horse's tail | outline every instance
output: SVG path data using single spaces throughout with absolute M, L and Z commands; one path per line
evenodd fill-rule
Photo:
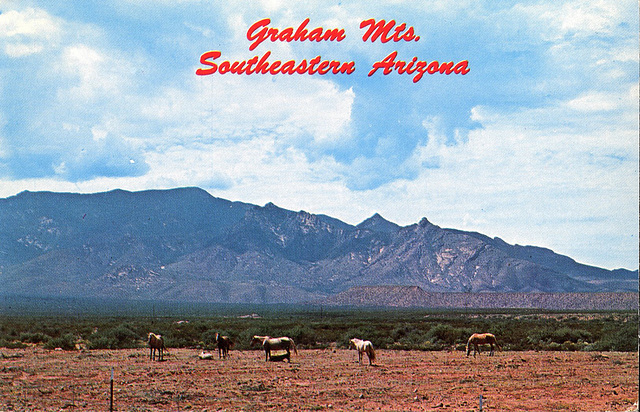
M 297 350 L 296 345 L 293 339 L 290 338 L 290 341 L 293 348 L 294 352 L 297 356 L 298 353 Z
M 467 342 L 466 347 L 466 352 L 467 356 L 469 355 L 470 351 L 470 346 L 472 341 L 472 337 L 470 337 Z
M 376 356 L 375 351 L 373 345 L 369 345 L 368 348 L 368 355 L 370 359 L 371 362 L 373 362 L 376 360 Z

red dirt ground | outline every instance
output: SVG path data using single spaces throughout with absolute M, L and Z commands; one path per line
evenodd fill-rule
M 200 360 L 198 350 L 172 349 L 163 362 L 149 361 L 147 350 L 98 350 L 87 352 L 61 352 L 32 347 L 25 349 L 0 349 L 0 411 L 64 411 L 109 410 L 111 369 L 114 369 L 114 411 L 261 411 L 278 410 L 301 411 L 479 411 L 479 395 L 483 395 L 483 411 L 620 411 L 637 410 L 638 390 L 638 353 L 548 352 L 497 352 L 495 357 L 482 356 L 467 358 L 463 352 L 378 351 L 377 366 L 358 365 L 356 352 L 341 349 L 300 350 L 298 355 L 292 354 L 292 364 L 265 362 L 263 353 L 258 351 L 231 351 L 231 359 Z

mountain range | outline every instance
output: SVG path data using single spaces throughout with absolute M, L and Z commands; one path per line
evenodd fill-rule
M 611 270 L 585 265 L 545 248 L 515 245 L 477 233 L 439 227 L 425 218 L 412 225 L 400 226 L 376 214 L 355 226 L 325 215 L 286 210 L 271 203 L 261 206 L 215 198 L 199 187 L 131 192 L 121 190 L 92 194 L 25 192 L 0 200 L 0 295 L 177 300 L 238 303 L 284 303 L 321 302 L 339 294 L 365 286 L 419 287 L 422 292 L 509 293 L 638 292 L 638 270 Z

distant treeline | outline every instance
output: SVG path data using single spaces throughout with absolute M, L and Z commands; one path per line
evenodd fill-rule
M 492 332 L 505 350 L 638 351 L 638 313 L 629 311 L 613 312 L 550 312 L 530 310 L 495 311 L 396 309 L 363 309 L 327 308 L 319 306 L 216 306 L 215 312 L 211 306 L 181 308 L 182 314 L 175 306 L 172 312 L 159 305 L 139 309 L 142 314 L 106 315 L 102 313 L 75 315 L 35 315 L 3 312 L 0 316 L 0 347 L 17 348 L 36 345 L 51 349 L 60 348 L 65 350 L 143 348 L 149 331 L 162 334 L 168 347 L 214 349 L 215 332 L 230 336 L 235 341 L 235 349 L 248 350 L 251 337 L 255 335 L 288 336 L 294 339 L 300 348 L 347 347 L 349 338 L 357 337 L 371 340 L 377 348 L 405 350 L 463 350 L 469 336 L 475 332 Z

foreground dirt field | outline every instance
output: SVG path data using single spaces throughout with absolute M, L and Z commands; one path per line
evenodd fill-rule
M 68 352 L 30 348 L 20 350 L 0 349 L 0 411 L 109 410 L 111 369 L 114 369 L 114 410 L 121 411 L 256 411 L 275 410 L 304 411 L 323 410 L 374 411 L 479 411 L 479 395 L 483 395 L 483 411 L 625 411 L 633 409 L 638 397 L 638 353 L 535 352 L 498 352 L 493 358 L 483 354 L 474 359 L 458 352 L 378 351 L 377 366 L 358 365 L 355 350 L 301 350 L 291 363 L 264 362 L 263 353 L 258 351 L 232 351 L 230 360 L 199 360 L 197 350 L 171 349 L 164 362 L 150 362 L 147 350 Z

